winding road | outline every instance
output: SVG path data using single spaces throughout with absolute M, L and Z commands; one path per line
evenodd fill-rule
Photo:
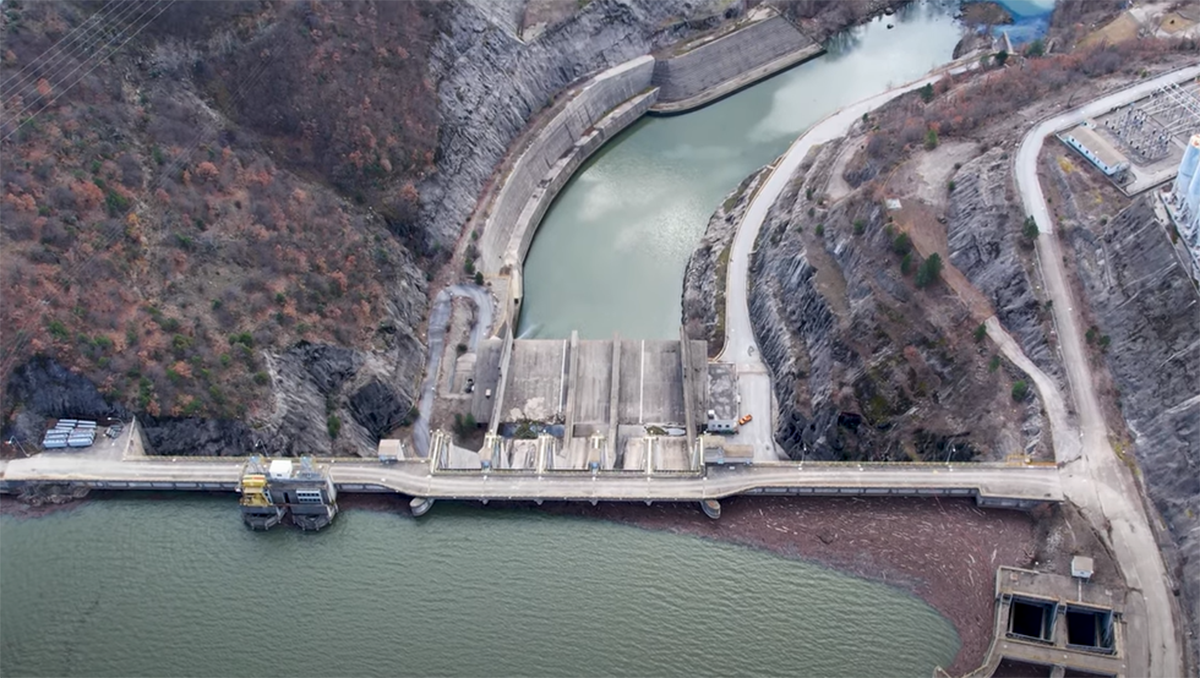
M 762 360 L 754 335 L 748 307 L 748 269 L 757 238 L 769 209 L 781 193 L 803 160 L 813 147 L 844 136 L 862 116 L 902 94 L 917 89 L 942 77 L 942 72 L 937 73 L 885 92 L 838 110 L 817 123 L 796 140 L 776 163 L 770 176 L 754 197 L 744 216 L 732 244 L 726 281 L 726 331 L 724 348 L 717 360 L 736 365 L 742 413 L 752 413 L 756 418 L 741 427 L 734 442 L 753 446 L 756 462 L 786 459 L 786 455 L 773 440 L 773 419 L 777 411 L 768 368 Z M 950 72 L 960 72 L 965 69 L 955 69 Z
M 1062 483 L 1067 498 L 1078 507 L 1102 536 L 1106 534 L 1131 592 L 1131 602 L 1138 614 L 1126 614 L 1129 632 L 1129 676 L 1183 676 L 1183 656 L 1176 623 L 1177 608 L 1163 559 L 1130 470 L 1112 448 L 1092 376 L 1071 289 L 1063 265 L 1063 255 L 1037 174 L 1037 159 L 1046 136 L 1146 96 L 1163 85 L 1200 77 L 1200 64 L 1154 78 L 1041 122 L 1024 138 L 1015 159 L 1015 178 L 1026 212 L 1034 217 L 1040 230 L 1037 252 L 1044 285 L 1053 305 L 1053 315 L 1069 383 L 1078 414 L 1078 433 L 1074 444 L 1055 450 L 1062 465 Z M 1055 435 L 1056 447 L 1061 436 Z
M 1017 186 L 1026 211 L 1036 219 L 1040 232 L 1037 249 L 1044 284 L 1053 303 L 1054 317 L 1071 390 L 1078 410 L 1078 424 L 1070 419 L 1063 395 L 1054 383 L 1031 362 L 993 315 L 985 326 L 1006 356 L 1030 375 L 1046 407 L 1066 497 L 1082 511 L 1100 535 L 1106 535 L 1131 592 L 1126 617 L 1129 676 L 1178 676 L 1184 674 L 1181 642 L 1177 632 L 1177 610 L 1162 556 L 1130 471 L 1112 449 L 1095 390 L 1062 261 L 1062 254 L 1037 176 L 1037 156 L 1047 135 L 1146 96 L 1166 83 L 1179 82 L 1200 76 L 1199 64 L 1147 81 L 1041 122 L 1023 140 L 1015 159 Z M 765 216 L 812 147 L 845 135 L 856 119 L 898 96 L 942 77 L 936 74 L 838 110 L 808 130 L 778 160 L 770 177 L 753 199 L 733 242 L 727 279 L 725 347 L 719 360 L 737 365 L 743 412 L 763 413 L 739 431 L 737 442 L 754 445 L 756 461 L 784 457 L 773 440 L 774 399 L 769 373 L 758 351 L 748 308 L 748 268 Z

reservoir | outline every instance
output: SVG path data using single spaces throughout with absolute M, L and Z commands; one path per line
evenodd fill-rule
M 444 503 L 419 520 L 387 512 L 346 511 L 327 529 L 314 535 L 286 529 L 254 534 L 243 528 L 232 496 L 103 500 L 34 519 L 0 515 L 0 662 L 6 676 L 342 675 L 515 676 L 570 675 L 848 675 L 928 676 L 935 665 L 949 665 L 959 646 L 953 627 L 925 603 L 898 589 L 741 547 L 601 522 Z M 565 188 L 536 235 L 527 263 L 521 332 L 526 336 L 564 337 L 577 328 L 584 337 L 676 338 L 680 319 L 680 288 L 684 266 L 714 209 L 743 178 L 779 155 L 808 126 L 842 106 L 918 77 L 949 58 L 959 35 L 954 4 L 919 3 L 834 39 L 828 54 L 692 114 L 641 120 L 594 157 Z
M 746 548 L 597 521 L 441 503 L 422 519 L 362 510 L 345 511 L 328 529 L 316 534 L 281 528 L 261 534 L 243 528 L 232 497 L 185 497 L 168 500 L 110 499 L 37 518 L 0 517 L 0 630 L 0 655 L 6 676 L 312 676 L 316 675 L 545 676 L 847 675 L 929 676 L 933 665 L 952 662 L 959 641 L 951 625 L 923 602 L 899 590 Z
M 681 316 L 681 287 L 684 269 L 713 212 L 743 179 L 780 155 L 807 128 L 839 108 L 923 76 L 932 68 L 950 61 L 961 28 L 953 17 L 959 2 L 910 4 L 890 17 L 881 17 L 832 39 L 827 54 L 700 110 L 676 117 L 644 117 L 598 152 L 565 186 L 536 233 L 524 267 L 525 294 L 518 333 L 527 338 L 566 338 L 576 329 L 582 338 L 607 339 L 615 331 L 631 339 L 677 339 Z

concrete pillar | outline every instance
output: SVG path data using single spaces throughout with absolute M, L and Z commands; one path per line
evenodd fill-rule
M 682 375 L 682 382 L 684 394 L 685 422 L 686 432 L 689 449 L 696 444 L 694 406 L 695 402 L 694 385 L 696 378 L 693 372 L 690 340 L 687 336 L 685 327 L 680 326 L 680 352 Z
M 570 343 L 570 361 L 569 374 L 567 382 L 567 399 L 565 419 L 564 448 L 570 448 L 570 442 L 573 437 L 576 414 L 576 402 L 577 382 L 579 366 L 579 340 L 577 331 L 572 331 Z
M 618 333 L 614 333 L 613 338 L 610 392 L 609 431 L 605 449 L 605 458 L 615 459 L 618 432 L 620 404 L 619 400 L 620 386 L 621 340 Z

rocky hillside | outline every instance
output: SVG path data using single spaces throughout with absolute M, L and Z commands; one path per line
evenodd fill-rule
M 762 354 L 771 371 L 780 414 L 775 437 L 791 456 L 838 460 L 986 460 L 1022 452 L 1043 453 L 1041 408 L 1036 396 L 1017 384 L 1023 376 L 994 355 L 994 349 L 974 334 L 977 327 L 966 307 L 914 252 L 908 237 L 897 232 L 879 201 L 860 190 L 831 205 L 822 204 L 821 193 L 840 144 L 828 144 L 802 168 L 768 213 L 752 264 L 750 310 Z
M 1049 313 L 1034 294 L 1035 271 L 1029 261 L 1034 241 L 1023 235 L 1020 226 L 1024 220 L 1014 200 L 1011 165 L 1003 148 L 994 148 L 965 164 L 953 174 L 954 190 L 949 193 L 946 217 L 949 260 L 971 283 L 987 297 L 1002 325 L 1020 344 L 1025 354 L 1044 372 L 1062 382 L 1062 367 L 1047 340 Z
M 1193 621 L 1200 615 L 1200 422 L 1200 401 L 1196 400 L 1200 376 L 1200 329 L 1196 322 L 1199 296 L 1156 218 L 1152 207 L 1153 196 L 1143 196 L 1103 225 L 1070 227 L 1066 233 L 1096 325 L 1090 332 L 1096 360 L 1107 365 L 1117 388 L 1119 405 L 1133 439 L 1133 448 L 1146 490 L 1180 546 L 1183 566 L 1176 576 L 1183 583 L 1182 600 L 1189 605 Z
M 6 38 L 0 60 L 3 284 L 3 418 L 20 434 L 33 438 L 43 417 L 133 412 L 144 418 L 156 451 L 174 454 L 238 454 L 262 446 L 274 453 L 355 453 L 371 450 L 376 439 L 406 421 L 423 362 L 422 330 L 432 280 L 457 238 L 485 182 L 519 130 L 565 86 L 579 78 L 721 23 L 726 15 L 702 4 L 597 0 L 525 45 L 466 2 L 178 2 L 165 7 L 133 0 L 101 11 L 95 3 L 4 2 L 0 26 Z M 54 51 L 58 40 L 82 35 L 79 49 Z M 60 380 L 64 368 L 86 380 Z

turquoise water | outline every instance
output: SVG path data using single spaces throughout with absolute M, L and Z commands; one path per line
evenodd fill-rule
M 1054 0 L 992 0 L 997 4 L 1005 8 L 1013 17 L 1013 24 L 993 27 L 993 34 L 998 35 L 1007 32 L 1012 43 L 1016 46 L 1022 45 L 1044 36 L 1048 29 L 1055 2 Z
M 585 338 L 609 338 L 615 330 L 630 338 L 676 338 L 681 320 L 681 283 L 686 263 L 715 209 L 746 176 L 775 159 L 808 127 L 839 108 L 916 78 L 949 61 L 962 29 L 954 19 L 958 2 L 917 3 L 837 37 L 828 45 L 829 53 L 696 112 L 669 118 L 644 117 L 594 156 L 565 186 L 538 229 L 525 264 L 525 293 L 519 331 L 525 337 L 566 338 L 574 328 Z
M 934 665 L 950 663 L 959 640 L 950 624 L 922 601 L 893 588 L 746 548 L 589 520 L 440 504 L 420 520 L 381 512 L 347 511 L 327 530 L 312 535 L 285 528 L 255 534 L 241 526 L 234 498 L 185 498 L 162 501 L 112 498 L 39 518 L 0 517 L 0 658 L 5 676 L 277 676 L 364 675 L 477 676 L 626 676 L 765 675 L 929 676 Z

